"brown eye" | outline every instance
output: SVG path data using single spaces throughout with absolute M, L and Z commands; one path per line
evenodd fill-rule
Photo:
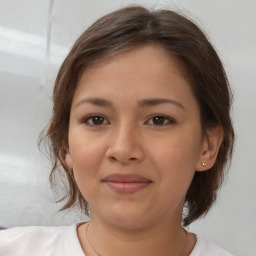
M 165 118 L 162 116 L 158 116 L 151 118 L 154 120 L 152 120 L 155 125 L 163 125 L 165 121 Z
M 162 126 L 173 123 L 174 121 L 171 119 L 167 117 L 160 115 L 156 115 L 149 119 L 148 123 L 151 125 L 160 126 Z
M 109 123 L 106 118 L 103 117 L 98 115 L 95 115 L 87 117 L 84 121 L 85 123 L 91 126 L 98 126 L 105 125 Z

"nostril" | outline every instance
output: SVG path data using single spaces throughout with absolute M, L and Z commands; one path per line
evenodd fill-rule
M 118 161 L 117 160 L 113 155 L 112 157 L 111 155 L 110 160 L 114 161 Z

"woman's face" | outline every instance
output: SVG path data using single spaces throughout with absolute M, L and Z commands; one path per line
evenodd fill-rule
M 66 157 L 66 164 L 73 169 L 76 182 L 83 196 L 89 204 L 92 218 L 111 223 L 126 228 L 141 228 L 154 223 L 174 221 L 180 221 L 185 195 L 194 175 L 195 171 L 200 169 L 206 139 L 202 136 L 199 108 L 188 82 L 181 73 L 177 60 L 162 49 L 154 46 L 145 46 L 121 53 L 109 58 L 99 65 L 87 69 L 82 76 L 74 95 L 71 110 L 68 141 L 69 145 L 69 152 Z

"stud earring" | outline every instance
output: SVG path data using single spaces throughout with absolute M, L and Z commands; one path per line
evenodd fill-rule
M 206 167 L 207 164 L 205 162 L 201 162 L 201 165 L 204 167 Z

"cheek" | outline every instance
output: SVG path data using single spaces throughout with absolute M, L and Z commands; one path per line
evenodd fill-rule
M 73 168 L 78 172 L 86 172 L 86 173 L 91 170 L 91 171 L 95 168 L 94 166 L 95 164 L 102 155 L 103 148 L 102 141 L 103 140 L 96 139 L 92 136 L 91 135 L 84 132 L 83 128 L 72 128 L 74 129 L 70 129 L 69 138 L 69 144 L 70 152 L 73 162 Z
M 157 165 L 159 173 L 160 179 L 163 183 L 164 184 L 169 184 L 166 186 L 169 186 L 177 188 L 177 190 L 175 188 L 174 191 L 176 191 L 183 190 L 187 187 L 188 187 L 194 175 L 195 171 L 195 162 L 193 159 L 189 159 L 185 154 L 182 154 L 182 155 L 178 153 L 179 151 L 177 147 L 175 150 L 169 150 L 169 152 L 165 152 L 165 153 L 158 156 Z
M 183 188 L 182 191 L 186 190 L 190 184 L 194 175 L 199 155 L 199 151 L 200 147 L 199 139 L 196 139 L 192 136 L 184 136 L 185 133 L 182 132 L 183 136 L 178 136 L 178 135 L 162 141 L 160 145 L 154 144 L 152 148 L 158 149 L 153 152 L 152 157 L 154 164 L 158 171 L 161 180 L 167 185 L 177 188 L 177 192 Z
M 82 136 L 73 136 L 73 138 L 71 134 L 70 139 L 70 152 L 72 159 L 74 176 L 77 184 L 81 192 L 86 199 L 87 195 L 92 189 L 95 184 L 99 179 L 99 173 L 100 167 L 102 163 L 102 158 L 104 155 L 104 148 L 101 141 L 96 141 L 89 138 L 85 139 L 82 139 Z
M 98 165 L 97 159 L 93 158 L 89 151 L 85 151 L 85 153 L 89 153 L 84 155 L 79 155 L 82 157 L 76 158 L 74 160 L 73 171 L 75 180 L 78 187 L 84 199 L 90 204 L 91 204 L 91 200 L 90 199 L 95 192 L 94 188 L 97 188 L 96 184 L 98 180 L 96 175 L 97 171 L 96 169 L 97 169 L 96 165 Z
M 153 149 L 153 154 L 155 155 L 154 159 L 165 166 L 174 167 L 181 169 L 185 169 L 191 167 L 195 167 L 199 156 L 200 150 L 200 139 L 194 138 L 197 136 L 186 136 L 185 132 L 180 135 L 178 134 L 174 136 L 167 137 L 161 141 L 150 142 L 151 146 Z

